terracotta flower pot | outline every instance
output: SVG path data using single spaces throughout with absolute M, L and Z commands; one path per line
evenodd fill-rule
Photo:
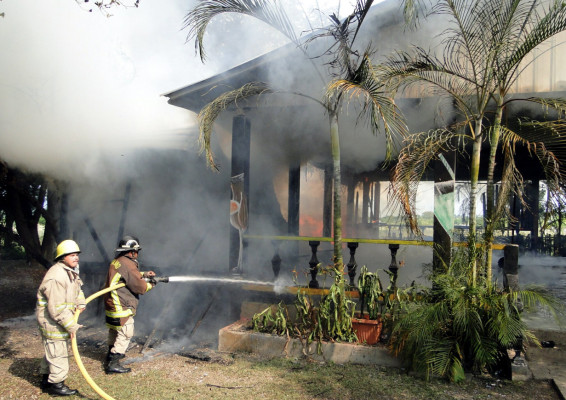
M 378 343 L 380 339 L 383 323 L 381 319 L 376 320 L 372 320 L 363 318 L 352 318 L 352 325 L 353 329 L 357 336 L 360 343 L 365 343 L 371 345 Z

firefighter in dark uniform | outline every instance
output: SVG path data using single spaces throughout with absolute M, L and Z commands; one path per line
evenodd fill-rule
M 124 282 L 125 286 L 106 293 L 104 299 L 105 306 L 106 324 L 109 328 L 108 343 L 109 348 L 107 358 L 106 373 L 126 373 L 132 370 L 121 365 L 119 361 L 125 357 L 125 353 L 134 334 L 134 319 L 139 301 L 139 297 L 152 289 L 154 285 L 143 279 L 156 276 L 153 271 L 143 272 L 139 271 L 138 257 L 141 247 L 137 238 L 133 236 L 124 236 L 120 241 L 116 250 L 117 256 L 110 264 L 105 284 L 107 288 Z

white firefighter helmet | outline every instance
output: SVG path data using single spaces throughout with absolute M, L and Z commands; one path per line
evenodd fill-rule
M 120 240 L 120 241 L 118 245 L 118 248 L 114 251 L 119 252 L 140 251 L 142 249 L 139 243 L 139 239 L 133 236 L 127 235 Z

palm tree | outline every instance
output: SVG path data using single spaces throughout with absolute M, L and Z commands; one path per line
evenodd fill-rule
M 491 250 L 496 222 L 505 215 L 506 200 L 513 191 L 522 199 L 522 177 L 515 164 L 514 153 L 517 144 L 525 146 L 541 160 L 551 188 L 557 190 L 563 177 L 556 154 L 544 145 L 546 140 L 552 141 L 557 149 L 564 148 L 563 128 L 561 124 L 547 122 L 544 128 L 537 122 L 507 121 L 503 118 L 511 103 L 522 101 L 538 107 L 542 110 L 550 108 L 558 111 L 559 118 L 566 110 L 565 99 L 519 98 L 511 93 L 514 85 L 525 69 L 528 57 L 536 58 L 535 52 L 545 41 L 566 29 L 566 5 L 563 1 L 525 0 L 438 0 L 431 9 L 432 13 L 446 16 L 451 24 L 443 33 L 443 57 L 438 57 L 419 47 L 412 52 L 400 51 L 389 57 L 381 69 L 382 75 L 395 89 L 418 88 L 449 98 L 457 111 L 458 120 L 439 129 L 411 135 L 400 155 L 393 182 L 395 196 L 401 201 L 412 228 L 418 231 L 415 220 L 414 197 L 416 186 L 429 162 L 443 151 L 463 149 L 471 145 L 470 169 L 469 238 L 469 253 L 474 285 L 478 276 L 477 260 L 481 256 L 476 250 L 476 202 L 482 145 L 487 141 L 489 149 L 487 168 L 487 209 L 482 272 L 489 286 L 491 280 Z M 503 155 L 502 189 L 496 202 L 494 188 L 495 157 L 499 150 Z
M 324 98 L 316 99 L 307 94 L 294 92 L 293 94 L 305 97 L 319 104 L 329 117 L 329 127 L 333 165 L 333 257 L 337 275 L 342 276 L 343 269 L 341 207 L 341 169 L 338 118 L 343 102 L 351 99 L 345 94 L 354 90 L 362 104 L 362 115 L 368 115 L 373 134 L 383 130 L 387 138 L 389 156 L 394 137 L 404 135 L 406 127 L 391 96 L 389 96 L 377 79 L 371 60 L 372 51 L 368 48 L 361 54 L 353 48 L 359 30 L 374 0 L 358 0 L 353 13 L 341 21 L 334 13 L 330 17 L 330 25 L 304 40 L 297 37 L 291 20 L 280 3 L 275 0 L 201 0 L 188 14 L 185 21 L 185 27 L 189 28 L 188 39 L 195 39 L 195 46 L 203 62 L 206 58 L 203 42 L 204 34 L 209 23 L 214 17 L 226 13 L 237 13 L 257 18 L 282 33 L 299 49 L 311 63 L 321 81 L 321 86 L 327 89 Z M 198 115 L 201 149 L 205 152 L 208 165 L 214 169 L 218 169 L 210 145 L 213 123 L 223 110 L 239 101 L 255 96 L 289 92 L 270 83 L 262 82 L 250 82 L 237 89 L 225 92 L 204 107 Z M 332 68 L 331 79 L 327 81 L 307 52 L 307 44 L 323 38 L 329 38 L 333 41 L 323 55 L 332 57 L 329 64 Z
M 443 377 L 456 382 L 464 379 L 466 372 L 483 372 L 486 368 L 493 371 L 502 367 L 504 363 L 509 361 L 506 350 L 510 348 L 522 349 L 522 344 L 529 342 L 540 345 L 538 339 L 521 318 L 522 309 L 543 309 L 549 312 L 558 323 L 564 316 L 565 308 L 562 302 L 541 287 L 529 286 L 520 291 L 505 291 L 494 286 L 475 286 L 471 284 L 465 261 L 458 258 L 467 258 L 465 254 L 456 252 L 452 263 L 447 267 L 446 271 L 431 275 L 432 289 L 424 288 L 419 294 L 419 300 L 406 304 L 407 310 L 395 324 L 390 341 L 391 349 L 415 371 L 423 373 L 426 378 Z

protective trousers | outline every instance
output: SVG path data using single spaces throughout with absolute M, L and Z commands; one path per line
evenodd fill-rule
M 125 324 L 119 329 L 121 330 L 109 329 L 108 342 L 109 348 L 111 353 L 125 354 L 131 340 L 134 334 L 134 317 L 129 317 Z
M 63 382 L 67 377 L 69 370 L 69 363 L 68 359 L 69 357 L 67 345 L 67 340 L 57 340 L 42 338 L 45 354 L 40 364 L 40 374 L 49 374 L 48 381 L 50 383 L 56 383 Z

